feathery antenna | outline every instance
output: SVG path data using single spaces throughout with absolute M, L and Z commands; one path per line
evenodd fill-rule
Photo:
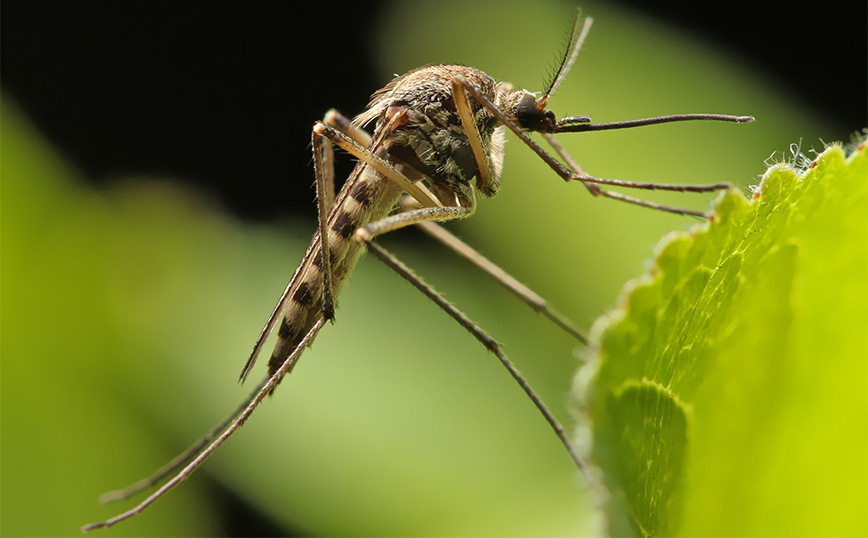
M 582 18 L 580 9 L 577 13 L 563 57 L 559 66 L 555 73 L 552 81 L 542 98 L 538 100 L 539 106 L 541 110 L 545 107 L 547 100 L 553 93 L 567 75 L 575 61 L 593 22 L 592 17 L 586 17 L 580 31 L 579 30 L 579 24 Z

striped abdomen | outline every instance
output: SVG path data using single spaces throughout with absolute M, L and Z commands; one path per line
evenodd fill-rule
M 388 180 L 367 165 L 359 163 L 337 197 L 328 215 L 328 240 L 330 255 L 332 293 L 335 301 L 364 250 L 364 245 L 351 237 L 357 228 L 384 217 L 391 212 L 402 192 Z M 273 374 L 293 351 L 322 314 L 322 257 L 320 235 L 317 231 L 290 283 L 290 289 L 283 317 L 278 327 L 278 339 L 269 362 L 269 375 Z

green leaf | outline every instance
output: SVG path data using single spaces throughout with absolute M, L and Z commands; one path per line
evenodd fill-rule
M 750 202 L 735 190 L 720 197 L 713 219 L 688 233 L 672 233 L 659 244 L 655 262 L 648 274 L 626 284 L 617 309 L 597 321 L 592 333 L 600 348 L 577 378 L 575 391 L 589 417 L 593 436 L 593 458 L 602 470 L 610 496 L 607 506 L 609 530 L 613 535 L 858 535 L 866 534 L 868 394 L 866 388 L 868 265 L 868 175 L 865 142 L 847 157 L 841 147 L 832 146 L 801 171 L 786 163 L 771 166 Z

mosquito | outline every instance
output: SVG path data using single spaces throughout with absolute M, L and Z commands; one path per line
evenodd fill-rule
M 112 526 L 143 511 L 189 475 L 245 422 L 265 397 L 272 393 L 327 322 L 335 320 L 335 301 L 363 252 L 371 252 L 432 300 L 496 356 L 544 417 L 581 472 L 591 482 L 588 466 L 572 445 L 565 430 L 502 350 L 497 342 L 377 241 L 379 236 L 414 224 L 496 279 L 503 286 L 585 345 L 589 343 L 574 324 L 546 301 L 440 226 L 442 222 L 470 217 L 475 211 L 477 194 L 487 199 L 498 193 L 503 165 L 503 147 L 507 128 L 541 158 L 562 180 L 582 183 L 592 194 L 671 213 L 706 217 L 702 212 L 656 203 L 606 189 L 611 186 L 639 189 L 707 193 L 731 187 L 725 183 L 698 186 L 636 182 L 594 177 L 583 171 L 552 135 L 563 133 L 617 129 L 677 121 L 708 120 L 744 123 L 753 121 L 753 117 L 715 114 L 682 114 L 618 122 L 593 124 L 588 116 L 570 116 L 560 120 L 545 106 L 574 63 L 593 21 L 577 15 L 562 59 L 543 96 L 517 89 L 469 66 L 429 65 L 398 76 L 373 95 L 367 109 L 352 121 L 333 109 L 312 127 L 312 142 L 319 226 L 303 258 L 268 319 L 242 371 L 240 381 L 247 379 L 268 337 L 277 326 L 277 341 L 268 364 L 268 374 L 240 406 L 205 436 L 150 477 L 101 497 L 102 502 L 125 499 L 170 477 L 161 487 L 133 508 L 107 520 L 82 526 L 82 532 Z M 359 160 L 339 193 L 335 196 L 333 163 L 335 144 Z M 539 132 L 563 161 L 558 160 L 530 138 L 528 132 Z M 373 136 L 363 129 L 376 121 Z

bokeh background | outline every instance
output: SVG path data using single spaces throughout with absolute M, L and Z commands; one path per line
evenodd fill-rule
M 209 5 L 141 2 L 76 4 L 8 1 L 2 5 L 2 113 L 0 117 L 0 232 L 2 236 L 0 382 L 0 530 L 3 535 L 77 535 L 79 526 L 128 507 L 97 505 L 99 493 L 127 485 L 163 465 L 231 410 L 249 389 L 234 382 L 251 346 L 315 228 L 309 141 L 311 124 L 331 106 L 353 116 L 392 75 L 426 63 L 463 63 L 536 91 L 561 48 L 576 6 L 569 2 L 332 3 L 219 8 Z M 325 329 L 289 380 L 197 474 L 147 511 L 101 535 L 534 535 L 595 534 L 599 529 L 581 477 L 536 410 L 493 357 L 436 307 L 374 259 L 364 259 L 340 300 L 337 323 Z M 685 124 L 561 137 L 585 169 L 598 176 L 647 181 L 754 184 L 773 150 L 781 160 L 800 139 L 803 152 L 849 136 L 866 124 L 865 2 L 807 14 L 787 5 L 757 7 L 737 2 L 702 13 L 654 12 L 651 6 L 582 2 L 596 22 L 579 61 L 550 104 L 558 115 L 589 114 L 598 122 L 682 112 L 754 114 L 753 125 Z M 579 185 L 566 185 L 514 140 L 508 143 L 502 192 L 453 230 L 584 327 L 613 304 L 624 281 L 640 273 L 658 238 L 668 230 L 688 228 L 691 220 L 591 198 Z M 475 270 L 420 234 L 408 229 L 382 241 L 496 337 L 564 423 L 573 424 L 566 395 L 582 354 L 577 344 Z M 705 209 L 709 197 L 676 194 L 653 199 Z M 345 157 L 339 175 L 352 166 Z

